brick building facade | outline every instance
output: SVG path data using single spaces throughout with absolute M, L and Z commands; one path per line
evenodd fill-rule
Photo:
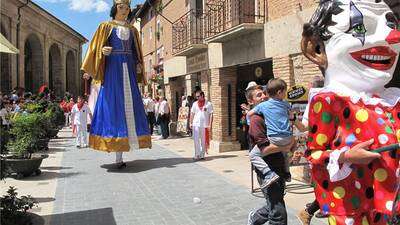
M 163 64 L 163 74 L 165 89 L 165 94 L 171 105 L 173 121 L 177 119 L 177 110 L 180 104 L 180 96 L 189 95 L 197 88 L 201 88 L 214 106 L 214 119 L 211 146 L 212 150 L 221 152 L 242 149 L 245 137 L 239 126 L 239 120 L 241 115 L 240 104 L 245 102 L 244 90 L 249 81 L 255 81 L 260 84 L 266 84 L 271 77 L 279 77 L 285 80 L 290 86 L 299 85 L 308 86 L 314 76 L 321 76 L 319 68 L 303 56 L 300 47 L 301 36 L 303 24 L 308 21 L 318 4 L 313 0 L 174 0 L 170 5 L 166 5 L 162 13 L 170 22 L 163 24 L 165 35 L 163 45 L 166 52 Z M 142 33 L 147 33 L 148 26 L 160 17 L 156 15 L 152 17 L 150 13 L 141 13 L 140 18 L 151 17 L 151 23 L 147 22 L 142 24 Z M 145 34 L 143 42 L 145 46 L 151 44 Z M 143 12 L 150 11 L 148 6 Z

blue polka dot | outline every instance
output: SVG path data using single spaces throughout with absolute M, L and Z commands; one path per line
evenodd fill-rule
M 387 221 L 389 220 L 389 216 L 386 214 L 382 215 L 384 216 L 384 220 Z
M 329 211 L 329 207 L 328 204 L 324 204 L 322 208 L 323 211 L 326 215 Z
M 354 134 L 350 134 L 349 137 L 348 135 L 345 141 L 346 145 L 350 146 L 357 140 Z
M 379 125 L 383 125 L 385 123 L 384 119 L 380 118 L 378 118 L 377 122 Z

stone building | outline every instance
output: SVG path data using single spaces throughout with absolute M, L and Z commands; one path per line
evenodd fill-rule
M 83 92 L 83 86 L 80 72 L 82 49 L 82 45 L 86 43 L 87 39 L 69 26 L 33 2 L 32 1 L 9 0 L 5 1 L 1 1 L 1 33 L 15 46 L 21 51 L 18 55 L 1 54 L 1 75 L 0 84 L 2 92 L 7 92 L 16 86 L 23 87 L 28 91 L 36 93 L 42 84 L 46 84 L 54 91 L 56 95 L 63 95 L 66 90 L 76 95 Z
M 303 24 L 310 18 L 318 3 L 313 0 L 176 0 L 162 9 L 163 17 L 154 13 L 158 2 L 165 3 L 170 1 L 146 1 L 145 6 L 138 16 L 142 18 L 142 38 L 145 51 L 149 54 L 155 54 L 156 50 L 163 46 L 165 56 L 162 61 L 165 90 L 165 94 L 170 101 L 173 121 L 177 118 L 177 110 L 180 105 L 180 96 L 191 94 L 195 88 L 201 88 L 214 106 L 214 121 L 212 131 L 211 149 L 221 152 L 242 149 L 245 138 L 243 132 L 238 126 L 241 113 L 240 104 L 245 102 L 244 91 L 249 81 L 255 81 L 259 84 L 266 84 L 270 78 L 279 77 L 285 80 L 289 86 L 301 85 L 308 86 L 313 77 L 321 74 L 317 67 L 301 54 L 300 43 Z M 158 20 L 163 21 L 163 35 L 161 41 L 155 40 L 152 36 L 158 25 Z M 153 73 L 152 66 L 154 61 L 154 56 L 146 59 L 150 61 L 147 71 Z M 399 86 L 400 78 L 396 79 L 391 84 Z M 165 16 L 170 22 L 164 21 Z

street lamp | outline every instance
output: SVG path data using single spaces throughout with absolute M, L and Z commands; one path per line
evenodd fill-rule
M 26 0 L 26 3 L 18 7 L 18 16 L 17 23 L 16 42 L 16 46 L 18 50 L 20 46 L 19 45 L 20 28 L 21 20 L 21 16 L 20 12 L 22 8 L 28 5 L 31 0 Z M 20 73 L 19 68 L 20 60 L 19 55 L 16 55 L 16 59 L 17 77 L 17 87 L 19 87 L 19 83 Z

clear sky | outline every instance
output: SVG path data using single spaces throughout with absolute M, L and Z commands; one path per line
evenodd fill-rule
M 46 10 L 74 29 L 85 37 L 90 41 L 94 33 L 98 26 L 102 21 L 106 21 L 110 19 L 109 14 L 111 7 L 113 3 L 113 0 L 31 0 L 35 3 L 39 5 Z M 144 0 L 131 0 L 131 7 L 133 7 L 137 4 L 144 2 Z M 83 46 L 83 57 L 86 52 L 87 44 Z

